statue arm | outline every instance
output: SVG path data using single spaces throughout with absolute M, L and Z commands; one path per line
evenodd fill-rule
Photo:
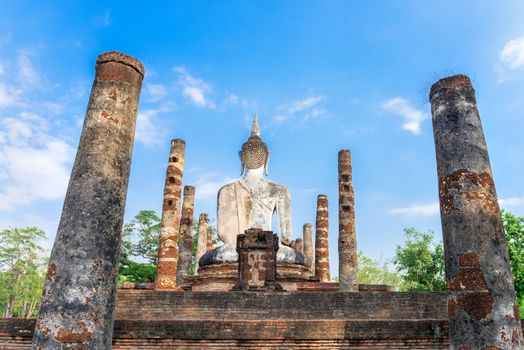
M 238 222 L 236 212 L 236 205 L 234 193 L 234 188 L 231 186 L 225 186 L 219 190 L 217 201 L 217 229 L 220 240 L 224 242 L 225 245 L 234 246 L 236 245 L 236 237 L 238 229 L 237 224 Z
M 287 189 L 283 188 L 279 195 L 277 202 L 276 208 L 278 216 L 281 233 L 281 240 L 283 245 L 290 246 L 292 242 L 291 237 L 291 208 L 290 204 L 291 200 L 289 191 Z

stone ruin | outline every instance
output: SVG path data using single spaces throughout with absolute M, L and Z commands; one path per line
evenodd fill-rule
M 318 195 L 314 246 L 312 224 L 304 223 L 302 239 L 291 240 L 291 198 L 288 189 L 266 179 L 269 152 L 260 135 L 256 115 L 251 135 L 241 148 L 242 179 L 221 188 L 218 194 L 218 235 L 221 243 L 215 247 L 207 213 L 200 213 L 198 223 L 198 274 L 191 275 L 191 250 L 195 187 L 185 186 L 181 205 L 185 144 L 184 140 L 172 140 L 164 190 L 157 277 L 153 286 L 117 290 L 118 260 L 138 103 L 144 71 L 142 63 L 131 57 L 114 51 L 97 57 L 95 77 L 80 141 L 65 200 L 62 215 L 50 260 L 38 319 L 0 319 L 0 348 L 5 349 L 222 349 L 245 348 L 272 349 L 519 349 L 524 345 L 495 187 L 472 84 L 466 76 L 456 75 L 439 80 L 431 88 L 430 97 L 436 151 L 440 206 L 445 252 L 447 292 L 395 292 L 386 286 L 358 284 L 355 212 L 350 151 L 343 150 L 338 153 L 338 224 L 339 283 L 330 282 L 328 251 L 328 197 Z M 271 230 L 271 217 L 276 210 L 279 220 L 279 236 Z

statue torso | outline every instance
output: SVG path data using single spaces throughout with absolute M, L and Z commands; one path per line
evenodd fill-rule
M 272 230 L 272 218 L 274 213 L 277 209 L 278 204 L 289 201 L 289 192 L 285 187 L 267 180 L 262 177 L 251 177 L 247 176 L 242 179 L 233 183 L 224 186 L 219 190 L 218 221 L 218 233 L 220 238 L 226 244 L 235 245 L 236 241 L 236 235 L 242 233 L 249 228 L 260 228 L 264 230 Z

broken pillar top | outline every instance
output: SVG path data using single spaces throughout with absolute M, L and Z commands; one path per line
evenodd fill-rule
M 184 185 L 184 196 L 190 196 L 195 194 L 195 187 L 190 185 L 186 185 L 185 187 Z
M 473 89 L 471 81 L 466 75 L 461 74 L 457 74 L 443 78 L 439 80 L 431 86 L 430 93 L 430 101 L 434 95 L 442 91 L 451 89 L 464 87 L 468 88 Z
M 185 141 L 182 139 L 172 139 L 171 142 L 171 144 L 184 144 L 185 146 Z
M 112 51 L 101 54 L 97 57 L 96 64 L 97 65 L 109 62 L 115 62 L 123 64 L 128 66 L 134 69 L 144 77 L 145 71 L 143 65 L 138 60 L 133 57 L 120 52 L 115 51 Z

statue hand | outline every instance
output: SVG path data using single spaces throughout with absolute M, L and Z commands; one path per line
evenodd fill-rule
M 290 247 L 291 247 L 293 241 L 289 239 L 282 239 L 281 241 L 283 245 Z

